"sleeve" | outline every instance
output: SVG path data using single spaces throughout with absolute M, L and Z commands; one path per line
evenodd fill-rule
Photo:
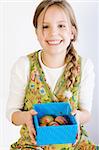
M 11 117 L 13 113 L 13 112 L 17 111 L 21 111 L 22 107 L 23 109 L 24 100 L 25 90 L 28 82 L 29 76 L 29 62 L 28 57 L 24 56 L 22 57 L 20 57 L 15 63 L 12 68 L 11 73 L 10 82 L 9 93 L 6 109 L 6 115 L 9 121 L 12 122 Z
M 90 112 L 91 112 L 92 104 L 93 95 L 95 82 L 95 78 L 94 67 L 92 61 L 89 59 L 82 59 L 81 72 L 82 72 L 81 75 L 80 92 L 79 90 L 80 94 L 79 105 L 79 107 L 85 109 Z

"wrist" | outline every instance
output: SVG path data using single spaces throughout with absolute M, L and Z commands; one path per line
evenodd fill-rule
M 75 117 L 78 124 L 79 126 L 80 124 L 80 111 L 78 110 L 77 109 Z

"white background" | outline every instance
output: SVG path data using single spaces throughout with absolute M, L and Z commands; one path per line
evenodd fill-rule
M 9 150 L 9 145 L 17 140 L 19 136 L 19 131 L 20 127 L 17 127 L 8 122 L 5 115 L 6 104 L 8 96 L 9 89 L 9 85 L 10 73 L 12 66 L 14 63 L 20 56 L 25 55 L 31 52 L 40 48 L 40 46 L 37 40 L 34 29 L 32 25 L 33 12 L 34 12 L 36 6 L 40 0 L 32 0 L 27 2 L 27 0 L 8 1 L 4 0 L 5 1 L 0 1 L 0 150 Z M 91 58 L 94 64 L 95 68 L 96 79 L 95 82 L 95 87 L 93 101 L 92 113 L 92 117 L 91 121 L 87 124 L 87 129 L 89 133 L 91 140 L 95 142 L 97 144 L 99 144 L 99 89 L 99 58 L 99 26 L 99 0 L 95 1 L 96 0 L 78 0 L 80 1 L 73 0 L 69 0 L 73 7 L 77 18 L 79 29 L 79 34 L 77 47 L 78 51 L 82 56 Z

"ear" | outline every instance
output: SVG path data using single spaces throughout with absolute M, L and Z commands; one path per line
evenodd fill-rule
M 71 29 L 71 39 L 72 41 L 75 40 L 76 30 L 74 26 L 72 26 Z

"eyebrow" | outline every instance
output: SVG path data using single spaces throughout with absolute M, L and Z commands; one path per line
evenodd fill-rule
M 68 23 L 66 21 L 62 20 L 63 21 L 59 21 L 56 23 Z M 42 23 L 49 24 L 49 22 L 45 22 L 45 21 Z

